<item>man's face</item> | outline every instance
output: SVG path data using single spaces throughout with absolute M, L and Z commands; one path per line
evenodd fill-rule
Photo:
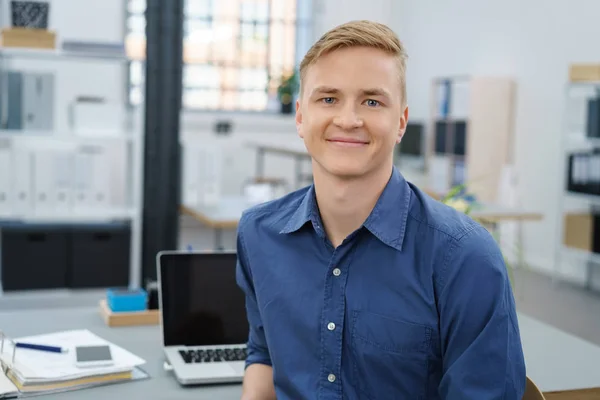
M 296 123 L 298 131 L 314 161 L 314 167 L 337 177 L 348 179 L 367 175 L 372 172 L 391 166 L 394 147 L 400 140 L 405 131 L 408 115 L 408 108 L 403 105 L 398 65 L 395 58 L 378 49 L 362 47 L 353 47 L 336 50 L 323 56 L 306 70 L 301 96 L 296 105 Z

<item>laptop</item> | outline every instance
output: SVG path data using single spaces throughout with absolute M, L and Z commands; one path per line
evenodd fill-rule
M 158 283 L 160 318 L 164 351 L 167 361 L 171 365 L 177 381 L 183 385 L 242 382 L 247 354 L 246 347 L 249 331 L 243 291 L 236 284 L 236 268 L 237 256 L 236 252 L 206 252 L 164 251 L 157 254 Z

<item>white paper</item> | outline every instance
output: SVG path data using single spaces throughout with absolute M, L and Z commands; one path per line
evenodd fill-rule
M 144 360 L 128 351 L 101 338 L 87 330 L 73 330 L 43 335 L 24 337 L 15 339 L 16 342 L 24 342 L 68 348 L 68 353 L 54 353 L 20 348 L 16 348 L 15 364 L 13 370 L 26 382 L 56 381 L 80 378 L 88 376 L 117 373 L 131 370 L 135 367 L 145 364 Z M 110 345 L 111 351 L 114 363 L 110 366 L 94 368 L 78 368 L 75 364 L 75 346 Z
M 8 378 L 5 374 L 0 372 L 0 399 L 3 395 L 19 393 L 18 392 L 18 390 L 16 386 Z

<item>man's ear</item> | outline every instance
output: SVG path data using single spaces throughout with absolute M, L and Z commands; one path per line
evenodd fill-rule
M 304 136 L 302 124 L 302 111 L 300 102 L 299 98 L 297 101 L 296 99 L 296 108 L 295 121 L 298 134 L 300 138 L 304 138 Z
M 404 110 L 401 116 L 400 121 L 398 133 L 396 140 L 396 144 L 399 144 L 406 130 L 408 119 L 408 106 L 405 106 Z

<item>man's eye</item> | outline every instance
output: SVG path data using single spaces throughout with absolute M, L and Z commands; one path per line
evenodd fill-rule
M 325 97 L 327 98 L 323 98 L 322 101 L 327 104 L 331 104 L 333 103 L 335 99 L 331 97 Z
M 379 105 L 380 104 L 379 102 L 375 100 L 370 99 L 368 100 L 367 101 L 367 105 L 371 107 L 375 107 Z

